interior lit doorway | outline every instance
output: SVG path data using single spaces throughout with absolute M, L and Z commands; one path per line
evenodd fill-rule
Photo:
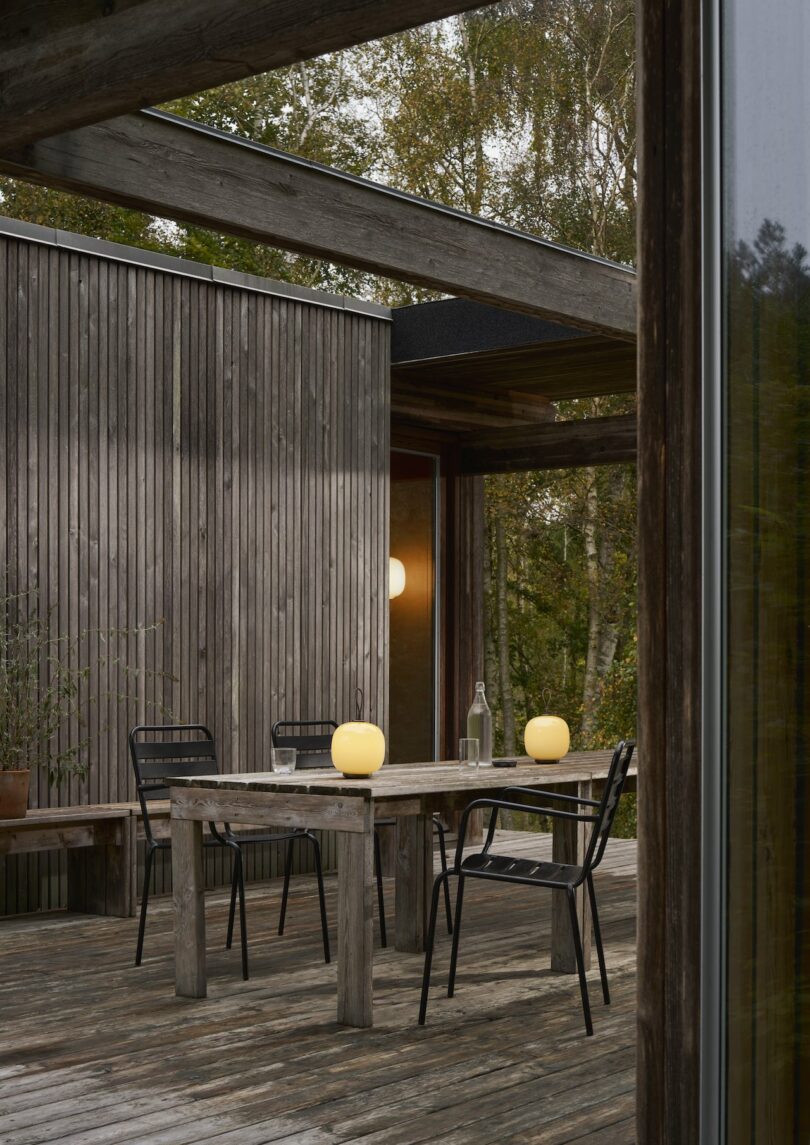
M 439 458 L 433 455 L 393 450 L 391 458 L 390 529 L 390 557 L 401 564 L 393 570 L 391 591 L 402 590 L 390 598 L 389 723 L 389 758 L 392 763 L 421 761 L 438 758 L 438 705 L 439 545 Z

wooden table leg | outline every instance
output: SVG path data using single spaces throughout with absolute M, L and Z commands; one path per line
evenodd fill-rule
M 206 972 L 204 888 L 202 834 L 202 822 L 172 818 L 171 824 L 172 844 L 171 848 L 174 912 L 175 944 L 175 991 L 178 996 L 201 998 L 207 994 Z
M 553 891 L 552 898 L 551 966 L 553 970 L 568 973 L 577 973 L 577 968 L 566 895 L 560 891 Z M 583 860 L 592 825 L 553 818 L 553 862 L 580 865 Z M 582 938 L 585 967 L 589 968 L 591 964 L 591 942 L 592 926 L 587 903 L 587 890 L 582 885 L 577 892 L 577 910 Z M 577 792 L 580 797 L 591 798 L 592 785 L 590 781 L 580 781 Z M 559 808 L 569 811 L 574 810 L 573 805 L 559 803 Z
M 407 952 L 424 952 L 427 934 L 429 909 L 433 880 L 433 827 L 431 814 L 397 818 L 397 858 L 395 899 L 396 949 Z
M 366 830 L 362 832 L 338 832 L 337 837 L 338 863 L 338 946 L 337 1021 L 342 1024 L 361 1028 L 373 1026 L 373 913 L 374 891 L 373 848 L 373 823 L 369 814 Z

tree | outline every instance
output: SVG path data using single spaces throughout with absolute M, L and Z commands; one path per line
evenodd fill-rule
M 634 259 L 636 160 L 633 0 L 505 0 L 500 4 L 177 101 L 169 109 L 212 125 L 603 256 L 629 263 Z M 548 688 L 552 706 L 570 721 L 578 747 L 605 743 L 618 723 L 631 735 L 634 721 L 635 507 L 632 467 L 608 467 L 566 472 L 502 475 L 487 482 L 487 677 L 501 743 L 510 753 L 521 719 L 537 711 Z M 5 213 L 215 264 L 397 305 L 434 296 L 430 292 L 194 227 L 163 223 L 138 214 L 6 180 L 0 186 Z M 621 397 L 559 404 L 560 417 L 595 416 L 632 410 L 632 399 Z M 766 256 L 791 273 L 777 235 L 760 235 L 766 249 L 748 252 L 752 275 Z M 612 723 L 607 703 L 621 709 Z

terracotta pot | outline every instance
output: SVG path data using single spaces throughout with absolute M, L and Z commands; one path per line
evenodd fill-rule
M 26 817 L 29 788 L 30 770 L 0 771 L 0 820 Z

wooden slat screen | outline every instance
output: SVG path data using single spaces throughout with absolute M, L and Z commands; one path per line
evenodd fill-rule
M 163 703 L 182 721 L 206 723 L 214 733 L 224 771 L 268 768 L 271 724 L 280 718 L 347 718 L 353 713 L 354 689 L 362 686 L 369 718 L 386 722 L 389 330 L 380 319 L 0 235 L 0 379 L 4 490 L 0 502 L 0 564 L 13 591 L 38 584 L 43 609 L 53 605 L 53 629 L 69 633 L 163 622 L 155 632 L 131 638 L 123 651 L 129 665 L 165 674 L 128 679 L 112 664 L 92 667 L 89 690 L 98 700 L 87 716 L 89 779 L 50 790 L 44 775 L 31 776 L 36 805 L 118 801 L 135 797 L 125 733 L 134 722 L 160 722 L 155 703 Z M 0 913 L 56 906 L 60 900 L 60 857 L 41 855 L 0 861 Z M 277 858 L 259 853 L 249 859 L 252 878 L 276 872 Z M 93 634 L 82 642 L 81 657 L 94 666 L 105 645 Z M 138 703 L 120 703 L 107 695 L 125 687 L 138 693 Z

